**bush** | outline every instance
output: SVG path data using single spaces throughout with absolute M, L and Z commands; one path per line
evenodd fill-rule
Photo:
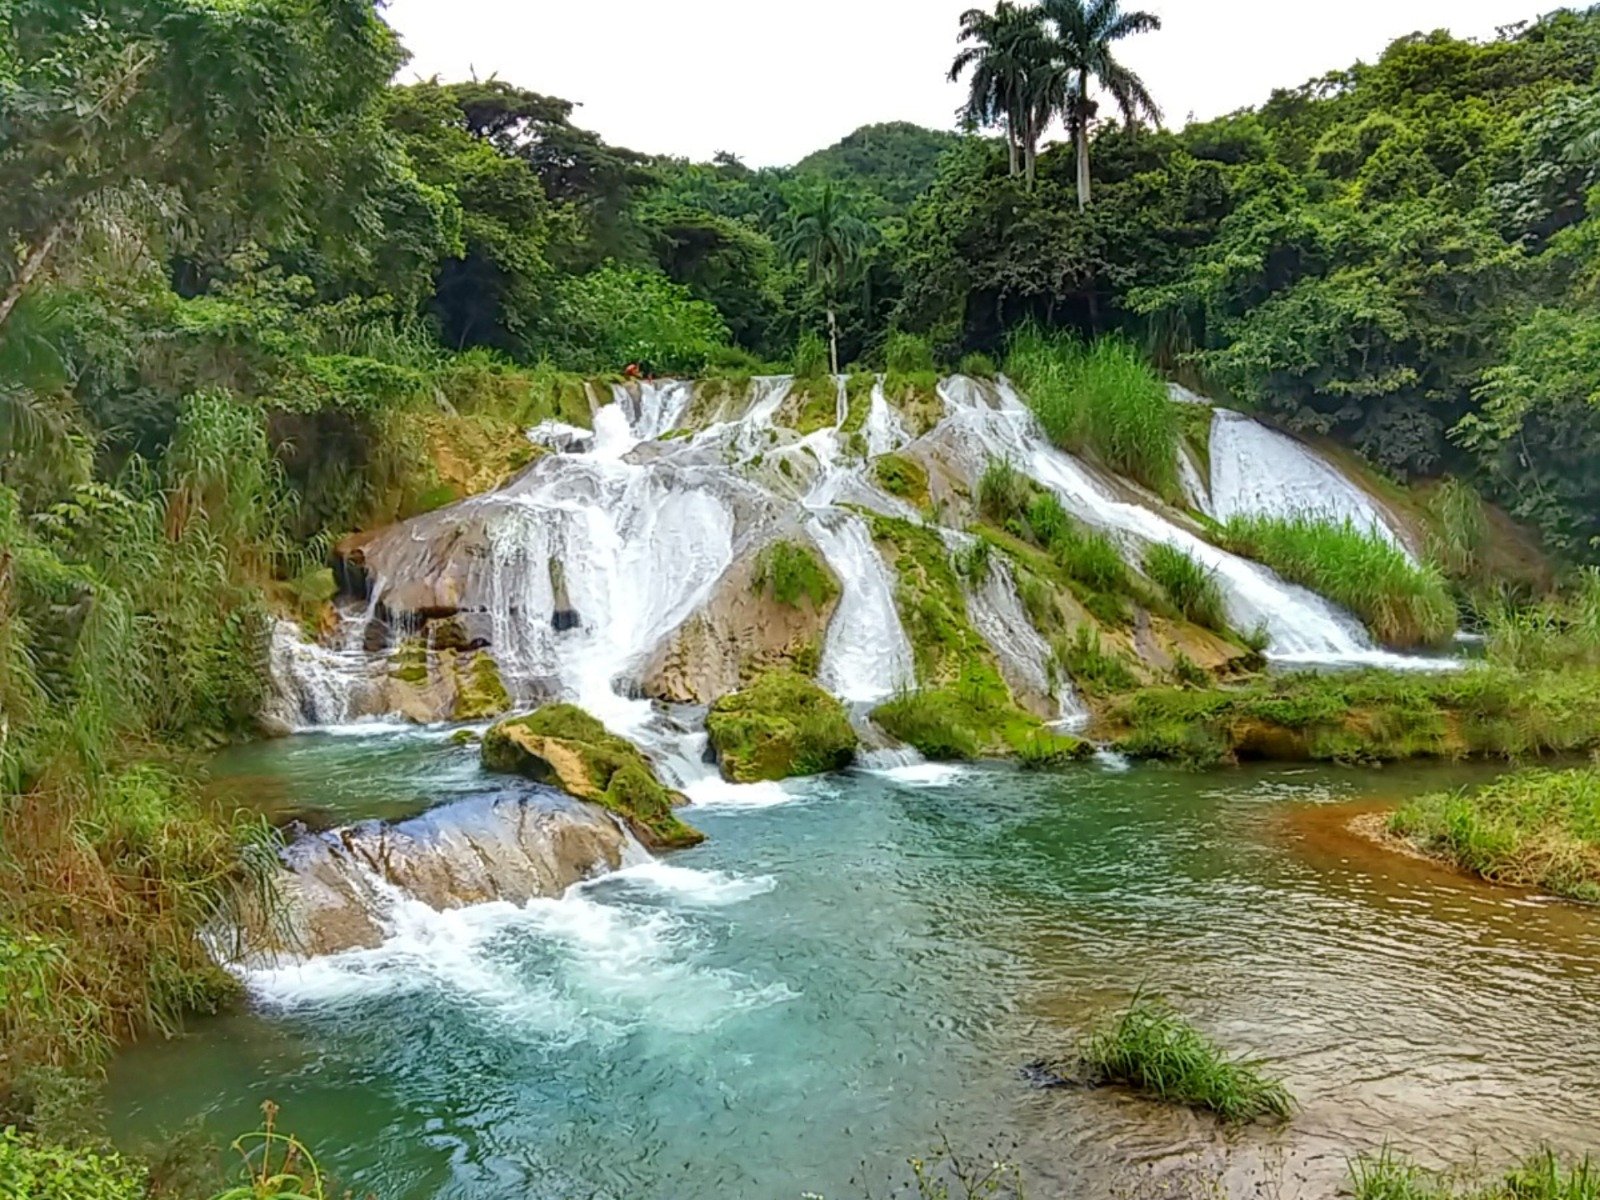
M 149 1185 L 146 1170 L 113 1154 L 105 1155 L 44 1143 L 11 1127 L 0 1130 L 0 1196 L 22 1200 L 147 1200 Z
M 1531 771 L 1515 774 L 1479 789 L 1428 795 L 1408 801 L 1390 818 L 1389 831 L 1416 842 L 1422 849 L 1490 881 L 1541 888 L 1563 896 L 1600 902 L 1600 770 L 1588 768 L 1563 771 Z
M 571 370 L 602 373 L 619 371 L 631 362 L 657 373 L 695 374 L 728 345 L 731 335 L 714 305 L 694 298 L 690 291 L 657 271 L 623 267 L 610 263 L 585 275 L 563 278 L 558 286 L 548 337 L 551 355 Z
M 927 339 L 918 335 L 902 331 L 893 331 L 887 337 L 884 354 L 887 373 L 905 376 L 929 375 L 936 371 L 932 346 Z
M 999 373 L 996 363 L 989 355 L 975 352 L 964 355 L 960 361 L 957 373 L 971 378 L 983 380 L 995 378 Z
M 1357 528 L 1350 522 L 1336 524 L 1312 518 L 1234 517 L 1222 528 L 1221 541 L 1229 550 L 1263 563 L 1285 578 L 1317 592 L 1357 615 L 1381 643 L 1401 648 L 1443 644 L 1456 631 L 1457 613 L 1447 585 L 1436 566 L 1413 564 L 1402 550 L 1375 534 Z
M 1183 616 L 1191 622 L 1225 635 L 1230 633 L 1222 595 L 1214 573 L 1177 548 L 1166 544 L 1150 546 L 1144 556 L 1145 571 Z
M 1128 567 L 1116 545 L 1104 534 L 1069 525 L 1065 533 L 1057 536 L 1050 548 L 1054 559 L 1068 577 L 1098 592 L 1113 596 L 1131 591 Z M 1118 620 L 1121 620 L 1121 606 L 1118 604 Z
M 827 376 L 829 372 L 829 349 L 826 340 L 815 332 L 805 331 L 799 337 L 791 357 L 790 368 L 796 379 L 810 379 Z
M 785 539 L 774 542 L 762 550 L 756 558 L 751 587 L 757 592 L 769 590 L 779 603 L 797 608 L 803 599 L 820 608 L 832 602 L 839 595 L 839 585 L 827 568 L 810 548 L 797 542 Z
M 1013 337 L 1006 370 L 1023 391 L 1047 435 L 1058 446 L 1072 453 L 1094 452 L 1107 466 L 1140 482 L 1170 501 L 1182 501 L 1177 465 L 1179 422 L 1165 385 L 1133 345 L 1117 337 L 1106 337 L 1086 346 L 1073 338 L 1027 329 Z
M 1043 490 L 1035 495 L 1027 507 L 1026 520 L 1033 541 L 1041 547 L 1048 548 L 1076 529 L 1074 523 L 1067 513 L 1058 496 L 1053 491 Z
M 1081 1049 L 1082 1060 L 1095 1082 L 1123 1084 L 1158 1099 L 1214 1112 L 1227 1121 L 1246 1121 L 1265 1117 L 1285 1119 L 1293 1113 L 1294 1100 L 1279 1081 L 1262 1075 L 1258 1064 L 1232 1058 L 1162 1000 L 1136 996 L 1130 1007 L 1112 1023 L 1089 1034 Z

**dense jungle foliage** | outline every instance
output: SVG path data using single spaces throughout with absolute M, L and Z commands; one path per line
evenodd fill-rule
M 1427 33 L 1248 111 L 1174 132 L 1098 121 L 1081 94 L 1067 94 L 1080 146 L 1032 144 L 1020 171 L 1015 139 L 871 125 L 789 170 L 655 158 L 611 145 L 572 122 L 573 104 L 502 81 L 391 83 L 407 54 L 370 0 L 4 0 L 0 5 L 0 930 L 0 1110 L 27 1115 L 40 1070 L 96 1060 L 113 1040 L 216 1002 L 228 989 L 192 935 L 248 889 L 270 832 L 205 807 L 189 755 L 254 729 L 270 616 L 310 614 L 327 595 L 326 548 L 343 532 L 443 504 L 461 491 L 427 452 L 432 437 L 573 412 L 575 378 L 621 371 L 742 374 L 806 357 L 832 332 L 840 362 L 895 369 L 892 348 L 920 335 L 945 367 L 1002 355 L 1020 327 L 1108 334 L 1270 419 L 1342 440 L 1397 476 L 1472 480 L 1574 562 L 1600 560 L 1600 12 L 1562 11 L 1482 44 Z M 1080 207 L 1079 162 L 1093 166 L 1093 202 Z

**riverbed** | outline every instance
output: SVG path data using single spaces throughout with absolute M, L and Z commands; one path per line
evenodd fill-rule
M 201 1115 L 218 1134 L 252 1128 L 267 1097 L 345 1187 L 386 1200 L 526 1200 L 537 1197 L 853 1197 L 946 1138 L 960 1151 L 1015 1159 L 1035 1196 L 1137 1194 L 1147 1179 L 1217 1181 L 1236 1196 L 1271 1178 L 1286 1195 L 1330 1195 L 1344 1178 L 1348 1156 L 1389 1143 L 1430 1163 L 1506 1160 L 1542 1144 L 1600 1153 L 1600 912 L 1489 887 L 1348 834 L 1350 817 L 1408 794 L 1485 777 L 1468 768 L 1246 768 L 1202 774 L 1106 761 L 1043 775 L 989 767 L 857 771 L 760 793 L 763 802 L 691 809 L 706 844 L 581 886 L 562 899 L 411 915 L 386 946 L 250 976 L 248 1005 L 121 1056 L 108 1088 L 116 1136 L 130 1144 Z M 1068 1054 L 1081 1031 L 1142 988 L 1165 995 L 1232 1050 L 1268 1060 L 1303 1106 L 1289 1126 L 1233 1130 L 1114 1091 L 1039 1090 L 1022 1076 L 1025 1062 Z M 432 732 L 306 735 L 236 751 L 220 763 L 219 793 L 331 823 L 369 815 L 395 817 L 488 787 L 473 750 Z

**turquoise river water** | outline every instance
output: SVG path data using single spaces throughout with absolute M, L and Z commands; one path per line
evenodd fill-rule
M 493 903 L 415 921 L 384 946 L 251 977 L 249 1002 L 173 1041 L 140 1044 L 120 1057 L 109 1086 L 117 1137 L 132 1144 L 200 1115 L 219 1133 L 251 1128 L 269 1097 L 345 1187 L 389 1200 L 530 1200 L 547 1197 L 852 1197 L 946 1137 L 960 1151 L 1005 1154 L 1023 1166 L 1033 1196 L 1131 1195 L 1193 1177 L 1241 1196 L 1268 1178 L 1287 1195 L 1331 1195 L 1354 1153 L 1391 1143 L 1430 1162 L 1509 1159 L 1544 1142 L 1600 1153 L 1600 912 L 1479 885 L 1369 843 L 1346 828 L 1360 808 L 1475 777 L 1461 770 L 1242 769 L 1206 774 L 1088 763 L 1053 775 L 987 768 L 854 772 L 793 786 L 785 803 L 692 810 L 706 844 L 524 907 Z M 1236 1130 L 1115 1092 L 1031 1087 L 1022 1064 L 1068 1052 L 1085 1027 L 1143 987 L 1164 993 L 1230 1048 L 1269 1060 L 1302 1104 L 1290 1126 Z M 479 774 L 475 752 L 428 733 L 303 736 L 234 751 L 220 762 L 221 785 L 265 807 L 335 820 L 400 814 L 503 785 Z

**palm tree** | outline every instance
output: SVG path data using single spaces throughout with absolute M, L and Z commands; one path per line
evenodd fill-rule
M 780 248 L 792 262 L 805 261 L 808 281 L 821 287 L 827 308 L 831 372 L 839 373 L 837 303 L 841 289 L 857 265 L 872 235 L 872 228 L 852 211 L 846 199 L 830 181 L 789 209 Z
M 1055 28 L 1054 58 L 1068 76 L 1063 114 L 1075 145 L 1079 209 L 1090 203 L 1088 127 L 1098 109 L 1089 92 L 1092 81 L 1109 93 L 1130 128 L 1143 116 L 1159 124 L 1161 112 L 1140 77 L 1113 58 L 1112 44 L 1135 33 L 1157 30 L 1162 26 L 1158 16 L 1144 11 L 1123 12 L 1118 0 L 1043 0 L 1043 13 Z
M 954 83 L 970 68 L 969 94 L 959 114 L 969 127 L 999 126 L 1005 130 L 1010 175 L 1026 174 L 1031 187 L 1039 140 L 1054 111 L 1063 102 L 1066 77 L 1052 60 L 1052 43 L 1042 26 L 1042 10 L 999 0 L 993 13 L 974 8 L 962 14 L 959 42 L 970 43 L 959 51 L 948 73 Z

